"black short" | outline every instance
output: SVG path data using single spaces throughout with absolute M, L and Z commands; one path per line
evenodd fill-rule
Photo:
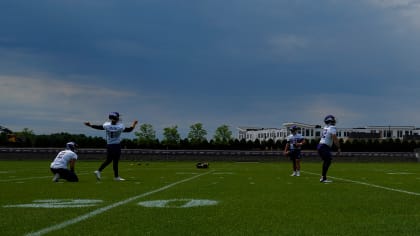
M 119 144 L 108 144 L 107 147 L 107 159 L 112 160 L 119 160 L 121 155 L 121 145 Z
M 78 182 L 78 178 L 76 174 L 68 169 L 62 168 L 50 168 L 51 172 L 54 174 L 58 173 L 60 176 L 60 178 L 64 179 L 71 182 Z
M 324 160 L 331 160 L 332 158 L 331 149 L 328 145 L 324 144 L 319 144 L 317 148 L 319 156 Z
M 302 159 L 301 158 L 301 150 L 290 150 L 289 154 L 290 160 Z

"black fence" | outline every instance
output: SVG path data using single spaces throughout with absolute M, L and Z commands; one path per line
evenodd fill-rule
M 234 150 L 167 150 L 145 149 L 122 149 L 122 160 L 141 161 L 286 161 L 289 159 L 280 151 L 256 151 Z M 344 152 L 339 156 L 335 157 L 333 161 L 362 161 L 371 162 L 375 161 L 418 162 L 419 158 L 417 152 Z M 62 149 L 56 148 L 0 148 L 0 160 L 50 160 Z M 106 154 L 106 149 L 79 149 L 78 153 L 81 160 L 102 160 Z M 303 160 L 308 161 L 320 161 L 317 151 L 303 151 L 302 156 Z

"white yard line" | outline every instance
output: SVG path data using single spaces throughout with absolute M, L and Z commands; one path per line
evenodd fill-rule
M 14 182 L 28 180 L 40 179 L 51 178 L 52 180 L 52 175 L 50 176 L 34 177 L 23 178 L 11 179 L 4 179 L 0 180 L 0 182 Z
M 347 179 L 330 176 L 328 176 L 328 178 L 354 183 L 371 187 L 382 189 L 390 191 L 398 192 L 407 194 L 411 195 L 420 196 L 420 193 L 407 191 L 405 190 L 398 189 L 387 187 L 369 183 L 358 181 Z M 300 172 L 309 174 L 313 175 L 317 175 L 320 176 L 320 174 L 306 171 L 302 171 Z
M 53 177 L 53 175 L 49 175 L 49 176 L 30 177 L 24 178 L 6 179 L 0 179 L 0 182 L 16 182 L 28 180 L 40 179 L 44 179 L 48 178 L 52 179 Z M 90 173 L 87 172 L 77 173 L 78 177 L 79 176 L 90 174 Z
M 80 222 L 100 214 L 109 210 L 128 203 L 149 195 L 166 190 L 179 184 L 190 181 L 199 177 L 200 177 L 211 173 L 215 171 L 210 171 L 205 173 L 181 180 L 152 191 L 141 194 L 112 204 L 95 210 L 86 214 L 80 216 L 63 222 L 37 231 L 26 234 L 26 236 L 37 236 L 52 232 L 53 231 L 61 229 L 73 224 Z

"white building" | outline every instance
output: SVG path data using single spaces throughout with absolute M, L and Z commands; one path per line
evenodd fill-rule
M 244 139 L 247 141 L 254 141 L 257 139 L 261 141 L 267 141 L 271 139 L 275 142 L 278 140 L 283 141 L 290 133 L 290 127 L 297 126 L 299 131 L 305 139 L 310 140 L 319 139 L 322 131 L 323 127 L 319 125 L 312 125 L 295 122 L 284 122 L 282 128 L 270 128 L 248 127 L 238 127 L 238 139 L 240 140 Z M 368 127 L 356 128 L 343 128 L 337 127 L 337 136 L 344 141 L 348 139 L 387 139 L 389 138 L 402 140 L 406 137 L 415 137 L 420 136 L 420 129 L 413 126 L 366 126 Z

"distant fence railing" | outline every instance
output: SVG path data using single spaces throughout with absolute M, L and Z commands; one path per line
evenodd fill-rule
M 153 149 L 122 149 L 122 154 L 127 155 L 170 156 L 170 155 L 175 156 L 263 156 L 272 157 L 284 156 L 283 151 L 276 150 L 272 151 L 239 150 L 175 150 Z M 347 157 L 391 157 L 414 158 L 419 156 L 418 152 L 343 152 L 340 156 Z M 56 153 L 62 150 L 62 148 L 20 148 L 0 147 L 0 153 Z M 78 149 L 78 153 L 83 154 L 105 154 L 107 149 L 103 148 L 95 149 L 86 148 L 82 149 Z M 302 157 L 317 157 L 318 153 L 315 151 L 302 151 Z

